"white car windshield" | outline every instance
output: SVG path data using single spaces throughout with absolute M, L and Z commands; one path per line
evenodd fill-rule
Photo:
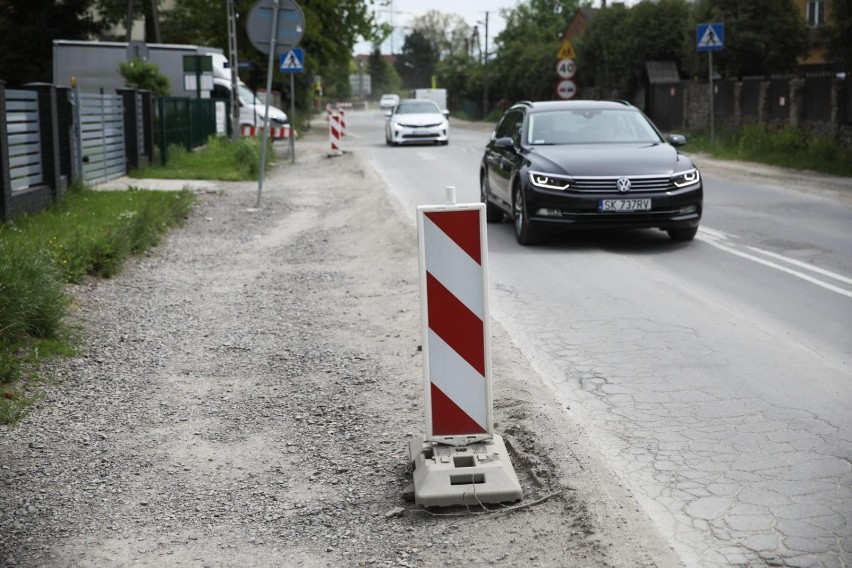
M 396 114 L 407 114 L 436 113 L 440 114 L 440 111 L 434 103 L 430 101 L 406 101 L 400 103 L 397 107 Z
M 664 142 L 651 124 L 641 113 L 629 110 L 611 109 L 586 110 L 576 109 L 541 112 L 530 115 L 526 143 L 536 145 L 608 143 L 659 143 Z
M 238 89 L 239 97 L 241 101 L 244 105 L 261 105 L 263 104 L 246 85 L 242 84 L 238 84 Z

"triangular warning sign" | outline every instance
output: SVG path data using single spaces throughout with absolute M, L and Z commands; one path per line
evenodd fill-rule
M 712 25 L 707 27 L 703 35 L 698 44 L 698 47 L 711 47 L 723 45 Z
M 576 54 L 571 43 L 568 39 L 563 39 L 560 49 L 557 55 L 557 59 L 569 59 L 576 60 Z

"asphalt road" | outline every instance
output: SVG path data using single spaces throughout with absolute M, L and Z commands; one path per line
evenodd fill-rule
M 488 227 L 492 317 L 505 327 L 557 398 L 569 406 L 578 424 L 640 500 L 641 504 L 688 566 L 772 565 L 811 566 L 848 566 L 852 557 L 852 226 L 852 183 L 775 170 L 738 168 L 699 158 L 705 181 L 705 216 L 698 237 L 691 243 L 673 243 L 660 231 L 628 231 L 609 234 L 571 233 L 534 248 L 517 246 L 509 222 Z M 385 147 L 379 111 L 349 112 L 344 150 L 365 153 L 413 223 L 416 205 L 444 203 L 445 186 L 456 186 L 457 202 L 478 202 L 478 164 L 490 129 L 453 122 L 449 146 Z

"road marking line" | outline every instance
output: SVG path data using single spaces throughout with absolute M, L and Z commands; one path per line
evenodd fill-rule
M 747 246 L 745 247 L 753 251 L 788 263 L 799 267 L 840 281 L 848 284 L 852 284 L 852 278 L 849 278 L 818 267 L 808 263 L 784 256 L 779 254 L 754 247 Z
M 718 231 L 703 229 L 700 240 L 726 252 L 786 273 L 836 293 L 852 298 L 852 291 L 830 284 L 809 275 L 736 249 L 719 241 L 728 240 L 728 236 Z M 767 256 L 773 256 L 796 265 L 801 264 L 803 268 L 817 268 L 770 252 Z M 839 280 L 852 282 L 846 278 L 818 268 L 815 272 L 821 273 L 826 272 L 825 276 L 830 276 Z M 745 247 L 763 253 L 769 252 L 749 247 Z

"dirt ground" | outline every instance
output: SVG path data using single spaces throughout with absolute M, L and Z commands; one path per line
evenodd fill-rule
M 0 566 L 404 566 L 679 567 L 679 559 L 642 512 L 633 495 L 608 471 L 582 431 L 499 325 L 491 323 L 495 429 L 505 440 L 525 496 L 518 504 L 425 509 L 401 497 L 412 480 L 407 443 L 423 431 L 423 386 L 416 234 L 369 165 L 355 153 L 328 158 L 325 138 L 315 131 L 300 141 L 295 166 L 282 158 L 266 182 L 261 207 L 255 209 L 256 183 L 224 183 L 198 194 L 198 204 L 187 223 L 148 255 L 130 263 L 119 277 L 73 288 L 76 318 L 85 343 L 79 357 L 54 363 L 47 395 L 18 426 L 0 430 Z

